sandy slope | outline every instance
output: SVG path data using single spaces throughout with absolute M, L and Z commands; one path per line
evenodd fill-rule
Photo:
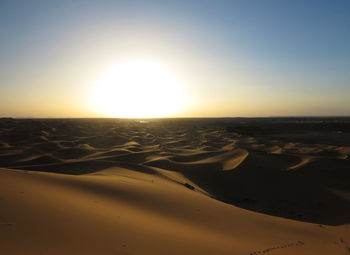
M 348 254 L 350 226 L 332 227 L 298 222 L 254 213 L 217 201 L 183 186 L 157 176 L 124 169 L 112 168 L 95 174 L 78 176 L 44 173 L 16 171 L 4 169 L 0 170 L 1 182 L 0 189 L 2 209 L 1 214 L 1 235 L 0 242 L 2 254 L 153 254 L 248 254 L 262 252 L 274 254 Z
M 181 121 L 140 123 L 135 121 L 93 120 L 48 120 L 26 121 L 6 120 L 0 123 L 0 209 L 0 254 L 12 255 L 33 254 L 230 254 L 350 254 L 349 195 L 349 147 L 345 145 L 307 144 L 228 132 L 221 126 L 213 123 L 194 121 Z

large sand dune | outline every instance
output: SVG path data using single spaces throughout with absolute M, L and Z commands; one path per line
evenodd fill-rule
M 22 120 L 2 119 L 0 126 L 0 254 L 189 254 L 350 254 L 350 168 L 349 119 L 322 120 L 321 125 L 313 120 L 283 120 L 214 119 L 208 120 L 152 120 L 148 122 L 131 120 Z

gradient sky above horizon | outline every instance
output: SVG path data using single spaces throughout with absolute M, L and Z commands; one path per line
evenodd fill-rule
M 95 83 L 108 68 L 124 60 L 135 59 L 149 59 L 163 65 L 183 82 L 190 102 L 185 110 L 175 113 L 175 117 L 289 116 L 350 115 L 350 1 L 258 1 L 152 1 L 114 1 L 110 0 L 82 1 L 19 1 L 13 0 L 0 2 L 0 116 L 27 117 L 104 117 L 91 106 L 91 90 Z

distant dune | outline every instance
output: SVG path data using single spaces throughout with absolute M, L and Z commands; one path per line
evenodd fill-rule
M 20 120 L 7 118 L 0 121 L 0 254 L 10 255 L 33 254 L 153 254 L 216 254 L 291 254 L 350 254 L 350 118 L 317 119 L 313 118 L 239 119 L 168 119 L 147 121 L 103 119 L 72 119 Z

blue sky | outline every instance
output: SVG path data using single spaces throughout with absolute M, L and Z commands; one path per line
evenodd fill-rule
M 94 81 L 110 66 L 122 60 L 137 58 L 149 58 L 163 63 L 185 82 L 191 103 L 184 111 L 174 116 L 233 116 L 350 115 L 350 28 L 350 1 L 344 1 L 105 1 L 2 1 L 0 11 L 0 116 L 63 117 L 100 116 L 90 107 L 88 92 Z

